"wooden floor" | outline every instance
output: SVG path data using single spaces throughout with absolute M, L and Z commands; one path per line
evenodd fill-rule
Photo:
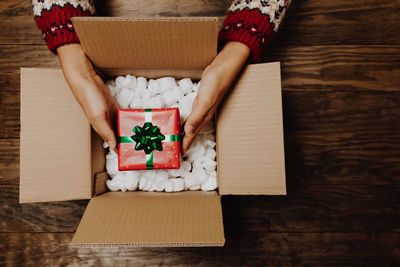
M 71 249 L 68 245 L 88 201 L 79 201 L 18 205 L 19 163 L 19 116 L 20 102 L 19 67 L 58 67 L 58 59 L 48 52 L 32 18 L 31 2 L 27 0 L 1 0 L 0 6 L 0 216 L 0 265 L 12 266 L 25 264 L 37 266 L 52 265 L 84 264 L 98 266 L 115 264 L 140 266 L 149 265 L 251 266 L 256 265 L 360 265 L 387 266 L 400 264 L 400 4 L 399 0 L 294 0 L 285 21 L 273 42 L 265 51 L 264 62 L 281 61 L 285 128 L 285 144 L 288 193 L 287 197 L 222 197 L 227 244 L 222 248 L 189 248 Z M 223 19 L 230 0 L 154 0 L 150 1 L 106 0 L 97 2 L 99 14 L 118 16 L 144 15 L 153 16 L 218 16 Z

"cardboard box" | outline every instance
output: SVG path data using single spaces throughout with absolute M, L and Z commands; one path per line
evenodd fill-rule
M 61 71 L 53 69 L 21 69 L 21 100 L 20 203 L 33 202 L 91 199 L 71 243 L 72 246 L 86 247 L 91 246 L 223 246 L 225 242 L 222 218 L 221 195 L 286 195 L 280 74 L 280 63 L 249 64 L 240 75 L 221 104 L 216 117 L 218 192 L 187 191 L 178 193 L 148 192 L 105 192 L 105 153 L 100 138 L 92 131 L 80 107 L 72 95 Z M 150 78 L 165 76 L 200 78 L 202 71 L 213 59 L 217 52 L 218 18 L 158 18 L 154 19 L 120 18 L 98 18 L 74 18 L 73 22 L 86 53 L 100 71 L 109 77 L 128 74 Z

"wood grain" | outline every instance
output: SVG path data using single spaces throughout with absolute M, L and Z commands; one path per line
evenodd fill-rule
M 400 181 L 400 139 L 356 139 L 352 138 L 336 139 L 327 139 L 314 136 L 309 137 L 293 138 L 286 137 L 285 142 L 285 150 L 287 182 L 290 184 L 305 185 L 327 185 L 331 184 L 342 185 L 399 185 Z
M 272 43 L 273 46 L 292 45 L 329 45 L 336 44 L 340 45 L 347 44 L 399 44 L 400 40 L 400 29 L 397 22 L 400 9 L 400 5 L 398 1 L 386 0 L 381 1 L 367 0 L 355 0 L 350 2 L 343 0 L 336 1 L 332 0 L 316 1 L 318 0 L 305 0 L 301 1 L 292 1 L 292 4 L 278 33 Z
M 33 68 L 31 67 L 50 68 L 59 67 L 58 58 L 49 51 L 45 45 L 0 45 L 0 85 L 1 91 L 10 91 L 19 92 L 20 88 L 20 68 L 22 67 Z
M 267 47 L 263 57 L 264 62 L 281 61 L 282 81 L 282 89 L 285 91 L 390 91 L 400 91 L 400 46 L 378 46 L 374 45 L 366 46 L 361 46 L 337 45 L 335 46 L 289 46 Z
M 0 128 L 0 138 L 19 138 L 20 124 L 19 115 L 20 117 L 20 96 L 19 92 L 14 92 L 0 91 L 0 121 L 1 119 Z
M 0 139 L 0 185 L 19 184 L 19 139 Z
M 400 200 L 400 185 L 375 185 L 371 186 L 361 185 L 295 185 L 289 181 L 288 190 L 288 196 L 258 197 L 244 196 L 246 197 L 224 196 L 222 203 L 224 218 L 224 224 L 227 237 L 254 232 L 262 236 L 271 232 L 290 232 L 294 233 L 315 232 L 379 232 L 383 230 L 387 232 L 400 232 Z M 1 216 L 0 232 L 74 232 L 87 205 L 87 201 L 73 201 L 27 204 L 18 204 L 18 185 L 3 185 L 0 192 Z
M 0 3 L 0 27 L 2 30 L 0 37 L 0 44 L 42 44 L 44 43 L 41 32 L 36 25 L 33 17 L 32 6 L 32 2 L 28 0 L 18 0 L 14 1 L 10 0 L 2 0 Z
M 26 204 L 19 204 L 19 185 L 0 185 L 0 204 L 2 208 L 0 210 L 0 232 L 74 232 L 76 229 L 86 207 L 88 202 L 87 200 L 77 201 L 72 201 Z
M 307 45 L 360 44 L 400 44 L 400 27 L 398 27 L 398 16 L 400 8 L 398 1 L 386 0 L 377 2 L 373 0 L 355 0 L 350 3 L 344 0 L 328 0 L 324 1 L 309 0 L 305 1 L 293 1 L 280 31 L 271 46 L 294 45 Z M 123 0 L 107 1 L 103 0 L 97 2 L 98 14 L 110 16 L 219 16 L 221 22 L 226 15 L 230 0 L 220 1 L 216 0 L 204 1 L 189 0 L 181 1 L 168 0 L 158 1 L 137 1 Z M 43 44 L 41 33 L 37 28 L 33 19 L 30 1 L 22 1 L 3 0 L 0 6 L 0 27 L 5 30 L 0 36 L 0 44 Z
M 311 137 L 336 138 L 400 138 L 400 133 L 399 129 L 400 125 L 399 117 L 400 115 L 400 92 L 291 92 L 284 92 L 283 97 L 285 136 L 292 138 L 306 138 Z
M 394 265 L 399 262 L 399 233 L 303 233 L 299 234 L 283 233 L 271 233 L 264 235 L 253 233 L 242 235 L 238 234 L 227 241 L 227 245 L 222 248 L 81 248 L 71 248 L 67 247 L 73 234 L 27 234 L 13 233 L 0 235 L 0 264 L 10 263 L 39 266 L 89 265 L 104 266 L 114 265 L 123 266 L 240 266 L 263 266 L 270 265 L 289 266 L 298 265 L 329 266 L 370 265 L 374 266 L 383 265 Z
M 282 90 L 287 91 L 400 91 L 400 48 L 396 46 L 310 46 L 304 47 L 298 46 L 278 47 L 267 48 L 263 62 L 280 61 L 282 69 Z M 19 67 L 46 67 L 50 68 L 59 67 L 59 63 L 57 57 L 47 50 L 46 45 L 0 45 L 0 89 L 7 91 L 19 91 Z

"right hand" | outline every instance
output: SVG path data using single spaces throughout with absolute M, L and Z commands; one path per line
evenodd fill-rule
M 70 87 L 73 94 L 81 106 L 93 128 L 102 138 L 107 143 L 111 149 L 116 150 L 117 144 L 113 129 L 118 108 L 118 105 L 111 95 L 108 88 L 100 77 L 96 73 L 91 63 L 85 54 L 80 44 L 68 44 L 57 48 L 57 52 L 64 75 L 65 78 Z

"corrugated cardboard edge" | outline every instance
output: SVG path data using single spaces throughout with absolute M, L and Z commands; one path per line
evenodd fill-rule
M 217 116 L 216 139 L 218 178 L 218 190 L 221 195 L 286 195 L 286 177 L 285 170 L 282 95 L 280 75 L 280 62 L 252 64 L 245 67 L 220 105 Z M 264 161 L 268 156 L 273 157 Z M 272 174 L 268 173 L 273 170 Z
M 225 244 L 225 240 L 224 242 L 206 243 L 183 243 L 179 242 L 169 243 L 165 243 L 161 242 L 157 243 L 142 243 L 120 244 L 94 244 L 96 243 L 90 244 L 70 244 L 69 246 L 73 248 L 127 248 L 138 247 L 136 248 L 145 247 L 223 247 Z

